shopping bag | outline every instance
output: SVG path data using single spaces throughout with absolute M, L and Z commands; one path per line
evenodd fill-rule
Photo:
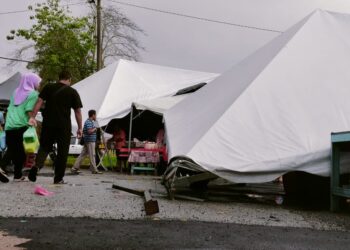
M 6 136 L 5 131 L 0 131 L 0 152 L 1 152 L 5 151 L 6 147 Z
M 35 127 L 30 126 L 24 133 L 23 136 L 23 145 L 26 153 L 36 153 L 39 147 L 39 140 L 36 131 Z

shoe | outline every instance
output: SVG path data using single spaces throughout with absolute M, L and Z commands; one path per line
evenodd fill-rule
M 19 178 L 14 178 L 13 181 L 16 182 L 21 182 L 26 181 L 26 180 L 25 176 L 23 176 Z
M 32 167 L 29 172 L 28 177 L 28 178 L 31 182 L 35 182 L 36 180 L 37 175 L 38 171 L 38 168 L 36 167 Z
M 9 182 L 9 178 L 8 177 L 2 169 L 0 169 L 0 181 L 4 183 L 8 183 Z
M 5 174 L 8 175 L 9 173 L 8 169 L 5 167 L 1 167 L 0 170 L 1 171 Z
M 75 168 L 72 168 L 71 171 L 71 173 L 76 174 L 80 174 L 81 172 L 81 171 Z
M 102 174 L 102 172 L 98 171 L 93 171 L 92 174 Z
M 63 180 L 56 182 L 53 183 L 59 185 L 63 184 L 67 184 L 68 183 Z

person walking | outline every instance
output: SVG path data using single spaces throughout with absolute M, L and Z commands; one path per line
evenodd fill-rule
M 81 111 L 82 105 L 80 97 L 77 91 L 70 86 L 71 82 L 71 74 L 67 71 L 62 71 L 59 76 L 59 81 L 56 83 L 46 85 L 41 92 L 35 106 L 29 122 L 31 124 L 36 126 L 35 116 L 45 102 L 45 107 L 43 111 L 43 115 L 42 130 L 40 140 L 40 145 L 36 159 L 35 165 L 30 170 L 28 177 L 30 181 L 35 182 L 37 178 L 37 173 L 43 166 L 48 154 L 52 151 L 53 145 L 57 142 L 57 157 L 54 163 L 54 184 L 65 184 L 63 179 L 65 174 L 66 165 L 69 149 L 71 134 L 71 109 L 75 111 L 75 116 L 78 127 L 77 133 L 77 137 L 80 138 L 82 134 L 82 122 Z
M 14 181 L 22 181 L 26 178 L 22 175 L 22 171 L 26 156 L 23 144 L 23 135 L 29 126 L 28 122 L 33 113 L 33 108 L 38 99 L 39 93 L 36 91 L 39 89 L 41 78 L 37 75 L 33 73 L 27 73 L 22 75 L 19 86 L 14 92 L 14 93 L 10 99 L 10 103 L 8 108 L 5 126 L 6 136 L 7 152 L 6 150 L 7 160 L 5 161 L 12 161 L 14 164 Z M 4 171 L 0 171 L 0 180 L 4 182 L 8 182 L 5 177 Z
M 84 146 L 81 153 L 77 159 L 76 160 L 71 170 L 72 173 L 76 173 L 76 174 L 80 173 L 79 169 L 81 164 L 83 160 L 86 156 L 89 156 L 90 164 L 90 169 L 92 172 L 92 174 L 102 174 L 102 172 L 99 172 L 96 166 L 95 157 L 95 153 L 96 133 L 97 129 L 95 126 L 94 121 L 96 121 L 96 111 L 94 110 L 89 110 L 88 113 L 89 118 L 85 121 L 83 129 L 83 134 Z

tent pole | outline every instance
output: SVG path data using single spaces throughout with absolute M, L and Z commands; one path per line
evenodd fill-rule
M 128 146 L 128 152 L 130 152 L 131 147 L 131 143 L 132 129 L 133 113 L 133 104 L 131 107 L 130 119 L 129 126 L 129 131 Z

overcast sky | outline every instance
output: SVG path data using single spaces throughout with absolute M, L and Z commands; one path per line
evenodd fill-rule
M 117 7 L 142 28 L 148 34 L 139 38 L 146 51 L 141 53 L 141 61 L 143 62 L 187 69 L 221 73 L 235 64 L 278 35 L 278 33 L 256 30 L 197 20 L 131 7 L 114 3 L 110 0 L 101 0 L 104 7 L 109 6 Z M 118 0 L 122 2 L 130 3 L 157 9 L 244 25 L 283 31 L 317 8 L 350 14 L 350 0 L 344 0 L 146 0 Z M 26 44 L 25 42 L 6 41 L 6 36 L 11 29 L 30 27 L 29 12 L 11 14 L 0 14 L 0 56 L 13 57 L 13 51 L 17 48 Z M 0 13 L 10 11 L 25 10 L 29 4 L 45 1 L 43 0 L 12 0 L 2 2 Z M 15 67 L 6 67 L 6 61 L 0 60 L 0 82 L 13 73 L 19 70 L 25 70 L 25 63 L 20 64 Z M 88 11 L 87 4 L 69 7 L 74 15 L 82 15 Z M 85 0 L 62 0 L 62 3 L 77 3 Z M 25 59 L 32 59 L 27 54 Z

